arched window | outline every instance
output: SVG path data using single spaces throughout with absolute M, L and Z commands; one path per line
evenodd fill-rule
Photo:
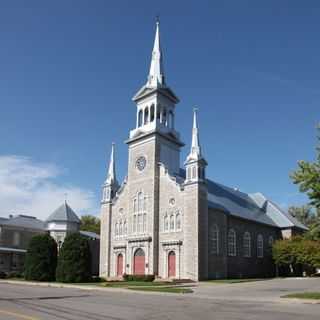
M 161 110 L 160 112 L 161 108 L 160 105 L 157 105 L 157 121 L 159 121 L 160 123 L 161 117 Z
M 142 192 L 139 192 L 138 195 L 138 212 L 141 212 L 143 209 L 143 196 Z
M 144 124 L 147 124 L 149 121 L 149 109 L 148 108 L 149 107 L 145 108 L 144 113 Z
M 147 227 L 147 216 L 145 212 L 143 215 L 143 231 L 145 234 Z
M 142 214 L 138 214 L 138 222 L 137 231 L 138 233 L 142 232 Z
M 117 222 L 115 225 L 115 236 L 118 237 L 119 235 L 119 227 Z
M 165 215 L 164 220 L 164 230 L 166 233 L 169 229 L 169 220 L 167 215 Z
M 152 105 L 150 109 L 150 122 L 153 122 L 155 117 L 155 107 L 152 103 Z
M 169 114 L 169 121 L 168 126 L 173 129 L 174 127 L 174 115 L 172 111 L 170 111 Z
M 274 240 L 272 236 L 269 236 L 268 243 L 270 248 L 272 249 Z
M 136 233 L 137 231 L 137 217 L 136 213 L 133 217 L 133 233 Z
M 263 237 L 260 233 L 257 238 L 257 257 L 259 258 L 263 258 Z
M 165 109 L 163 109 L 162 120 L 162 122 L 166 127 L 167 123 L 167 113 Z
M 142 110 L 140 110 L 138 114 L 138 127 L 141 127 L 142 126 L 142 122 L 143 116 Z
M 179 212 L 179 210 L 176 214 L 176 230 L 179 231 L 181 230 L 181 216 Z
M 211 243 L 211 252 L 214 254 L 219 254 L 219 229 L 217 225 L 215 224 L 213 225 L 212 225 L 210 229 Z
M 123 232 L 123 226 L 121 221 L 119 224 L 119 236 L 122 236 Z
M 124 221 L 123 226 L 123 234 L 126 235 L 127 235 L 127 225 L 126 221 Z
M 186 176 L 187 180 L 190 180 L 192 178 L 191 175 L 191 167 L 188 167 L 187 172 L 187 178 Z
M 244 257 L 251 257 L 251 237 L 249 232 L 245 232 L 244 234 L 243 241 L 243 253 Z
M 228 233 L 228 255 L 231 256 L 236 256 L 236 232 L 232 229 L 230 229 Z
M 194 165 L 192 168 L 192 179 L 196 179 L 196 168 Z
M 173 231 L 175 226 L 174 220 L 174 216 L 173 213 L 170 217 L 170 231 Z

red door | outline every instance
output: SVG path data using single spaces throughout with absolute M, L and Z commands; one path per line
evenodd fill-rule
M 122 276 L 123 274 L 123 255 L 121 254 L 120 253 L 117 257 L 117 276 Z
M 140 248 L 138 249 L 137 249 L 134 255 L 134 266 L 133 271 L 135 275 L 144 275 L 145 273 L 145 255 L 144 251 Z
M 168 277 L 175 277 L 176 275 L 176 256 L 174 251 L 171 251 L 168 256 Z

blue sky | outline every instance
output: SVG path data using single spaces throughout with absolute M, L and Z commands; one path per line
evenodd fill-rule
M 210 178 L 247 192 L 260 191 L 283 206 L 304 203 L 307 199 L 300 195 L 288 176 L 299 159 L 313 160 L 315 156 L 316 132 L 315 128 L 320 119 L 320 44 L 319 40 L 320 3 L 316 1 L 73 1 L 7 1 L 0 2 L 0 65 L 0 191 L 0 215 L 21 212 L 45 217 L 62 201 L 65 193 L 79 213 L 97 213 L 100 195 L 100 187 L 106 175 L 106 166 L 112 140 L 117 143 L 117 167 L 120 180 L 125 176 L 127 167 L 127 146 L 123 143 L 135 123 L 135 106 L 130 99 L 146 80 L 155 30 L 155 15 L 160 14 L 160 29 L 167 82 L 181 99 L 176 112 L 176 126 L 186 144 L 181 159 L 185 157 L 190 144 L 193 106 L 199 107 L 200 136 L 203 149 L 209 164 L 207 174 Z

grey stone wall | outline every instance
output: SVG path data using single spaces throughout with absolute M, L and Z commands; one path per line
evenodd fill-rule
M 270 277 L 275 276 L 275 267 L 272 258 L 272 253 L 271 248 L 269 245 L 269 237 L 272 236 L 273 240 L 281 238 L 281 231 L 277 228 L 245 220 L 232 216 L 228 216 L 221 211 L 209 209 L 209 231 L 212 224 L 217 224 L 219 228 L 219 254 L 217 255 L 212 253 L 210 249 L 210 230 L 209 233 L 209 278 L 236 278 L 259 277 Z M 228 256 L 228 230 L 232 228 L 236 233 L 236 256 Z M 244 254 L 243 237 L 245 232 L 249 232 L 251 237 L 251 257 L 245 257 Z M 257 238 L 260 233 L 263 237 L 263 257 L 259 258 L 257 255 Z

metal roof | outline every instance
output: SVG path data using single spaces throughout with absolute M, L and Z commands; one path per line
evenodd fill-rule
M 221 210 L 233 216 L 234 216 L 280 228 L 289 228 L 296 227 L 305 230 L 309 229 L 301 223 L 287 212 L 281 209 L 275 204 L 260 193 L 250 194 L 245 193 L 233 188 L 228 187 L 210 180 L 207 180 L 208 194 L 208 201 L 209 207 Z
M 50 222 L 57 221 L 80 223 L 80 220 L 77 215 L 69 205 L 66 202 L 63 204 L 52 213 L 46 220 L 46 222 Z
M 219 184 L 209 180 L 207 180 L 208 192 L 208 203 L 210 208 L 218 209 L 223 211 L 231 215 L 241 218 L 277 227 L 277 224 L 253 201 L 249 195 L 238 190 L 230 188 L 221 184 Z
M 100 238 L 101 237 L 97 234 L 93 232 L 85 231 L 80 231 L 80 234 L 86 237 L 99 240 Z
M 11 217 L 13 218 L 5 219 L 5 221 L 0 221 L 2 225 L 25 228 L 40 230 L 44 230 L 44 222 L 40 220 L 35 217 L 24 215 L 19 215 L 15 216 Z

